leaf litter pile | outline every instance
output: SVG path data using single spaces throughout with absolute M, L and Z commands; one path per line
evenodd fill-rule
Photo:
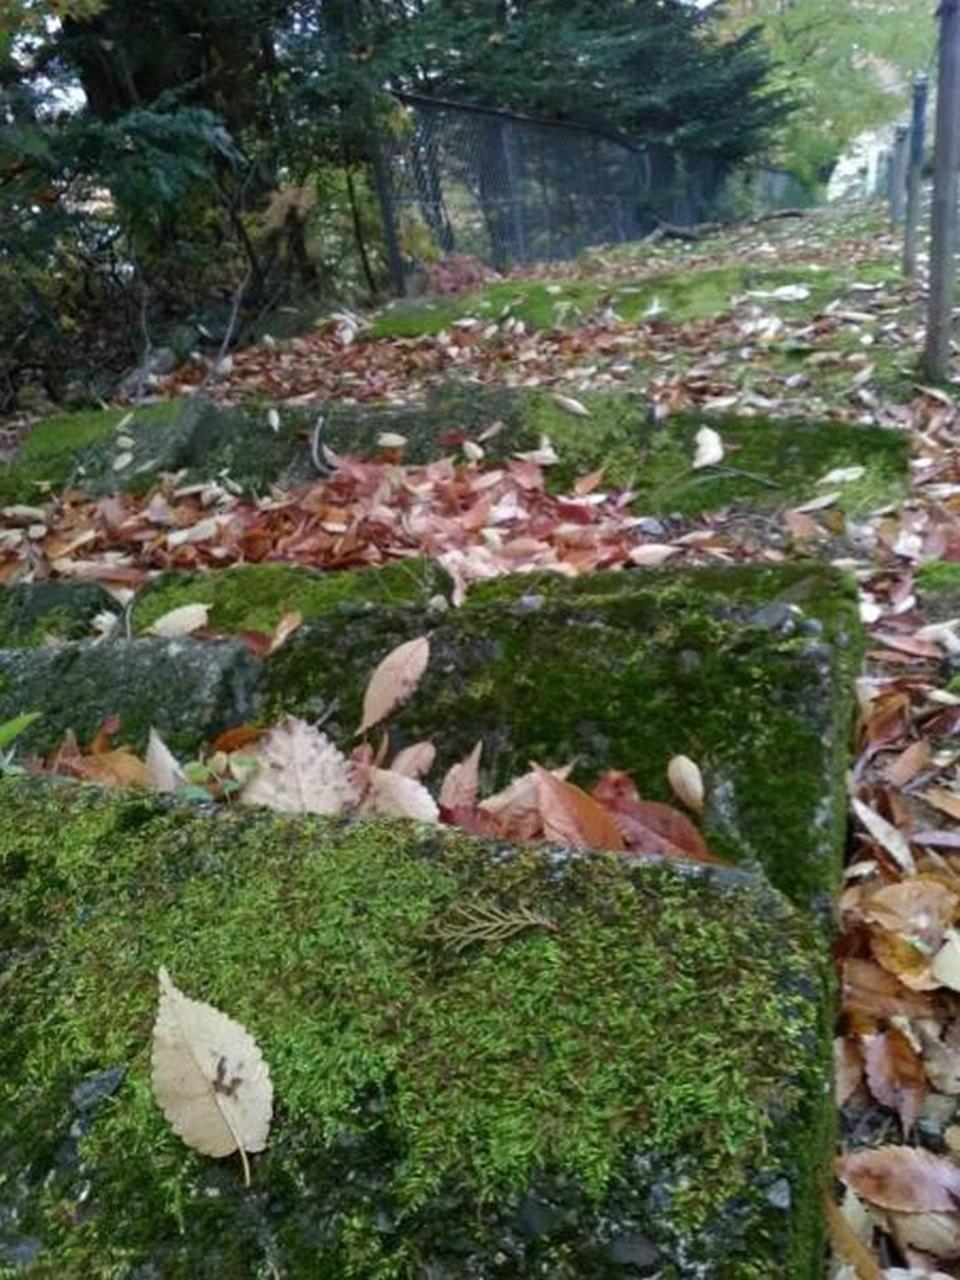
M 222 371 L 213 393 L 226 401 L 252 392 L 290 403 L 312 403 L 333 394 L 356 400 L 408 400 L 450 366 L 480 381 L 552 387 L 575 407 L 574 392 L 616 385 L 638 357 L 653 369 L 645 390 L 660 414 L 687 407 L 835 418 L 905 429 L 913 439 L 912 492 L 905 503 L 846 526 L 843 564 L 856 575 L 872 644 L 859 689 L 858 751 L 851 777 L 852 852 L 838 909 L 837 961 L 843 1001 L 834 1057 L 844 1153 L 837 1161 L 838 1201 L 825 1191 L 824 1208 L 835 1246 L 830 1280 L 960 1277 L 960 696 L 960 618 L 929 622 L 915 586 L 916 569 L 934 560 L 960 562 L 960 423 L 955 396 L 910 382 L 885 392 L 876 375 L 881 356 L 911 367 L 922 336 L 914 288 L 896 282 L 895 243 L 886 235 L 809 219 L 788 234 L 735 233 L 726 244 L 729 260 L 828 267 L 885 263 L 887 283 L 862 285 L 811 320 L 783 320 L 773 299 L 741 298 L 724 317 L 671 325 L 656 317 L 630 327 L 606 310 L 573 330 L 529 333 L 508 315 L 491 326 L 463 325 L 431 338 L 365 342 L 348 316 L 312 337 L 249 349 Z M 160 570 L 214 568 L 242 561 L 285 560 L 324 568 L 355 567 L 426 553 L 447 566 L 461 598 L 472 581 L 545 567 L 565 574 L 670 563 L 780 560 L 785 546 L 802 555 L 837 534 L 833 513 L 815 491 L 803 508 L 783 511 L 745 538 L 723 514 L 649 531 L 630 511 L 630 494 L 605 491 L 602 472 L 583 478 L 567 496 L 548 494 L 543 473 L 554 461 L 548 440 L 533 454 L 488 466 L 480 439 L 459 454 L 419 468 L 403 465 L 402 441 L 386 440 L 376 459 L 336 458 L 324 481 L 254 503 L 215 484 L 180 489 L 173 479 L 144 499 L 66 494 L 41 506 L 8 509 L 0 515 L 0 582 L 51 576 L 102 581 L 121 600 Z M 83 748 L 69 737 L 51 758 L 25 765 L 109 785 L 143 785 L 211 802 L 267 805 L 285 812 L 407 816 L 505 839 L 561 841 L 582 848 L 712 860 L 697 823 L 705 784 L 693 760 L 664 761 L 679 808 L 643 801 L 629 776 L 610 770 L 587 791 L 569 783 L 570 762 L 538 762 L 496 795 L 480 795 L 482 744 L 433 785 L 434 743 L 421 741 L 393 754 L 381 724 L 415 692 L 429 658 L 429 639 L 425 636 L 387 655 L 372 675 L 356 739 L 334 744 L 319 727 L 289 718 L 266 731 L 246 726 L 215 741 L 201 760 L 178 762 L 154 733 L 144 760 L 112 742 L 120 726 L 110 722 Z M 164 972 L 154 1051 L 154 1090 L 164 1112 L 185 1141 L 212 1155 L 255 1152 L 265 1143 L 271 1110 L 269 1074 L 245 1028 L 182 994 Z M 452 930 L 453 947 L 552 924 L 538 917 L 502 919 L 479 910 Z M 161 634 L 204 634 L 204 606 L 154 624 Z M 699 436 L 690 467 L 718 465 L 725 443 L 709 427 Z M 716 266 L 723 246 L 679 250 L 673 260 L 692 269 Z M 273 635 L 248 638 L 259 652 L 280 645 L 300 621 L 290 614 Z M 785 342 L 799 351 L 800 372 L 786 372 L 774 358 Z M 599 262 L 605 277 L 638 276 L 637 263 Z M 173 374 L 167 390 L 188 390 L 204 370 Z M 232 1103 L 249 1078 L 251 1111 L 240 1115 Z

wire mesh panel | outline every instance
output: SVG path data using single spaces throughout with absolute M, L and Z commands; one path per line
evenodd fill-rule
M 723 177 L 707 164 L 694 173 L 666 149 L 633 144 L 629 140 L 562 123 L 537 120 L 501 111 L 399 94 L 406 116 L 392 143 L 393 197 L 401 247 L 408 261 L 420 262 L 452 254 L 468 254 L 498 268 L 574 256 L 588 246 L 635 240 L 650 232 L 660 219 L 690 223 L 702 216 Z

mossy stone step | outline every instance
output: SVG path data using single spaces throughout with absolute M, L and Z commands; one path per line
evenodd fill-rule
M 256 566 L 158 583 L 132 609 L 137 629 L 169 609 L 194 600 L 212 603 L 214 626 L 268 630 L 288 611 L 300 609 L 307 620 L 285 645 L 261 664 L 237 644 L 139 639 L 0 652 L 0 723 L 26 710 L 43 713 L 21 738 L 23 750 L 51 750 L 70 728 L 83 740 L 109 715 L 121 716 L 123 739 L 142 749 L 151 723 L 188 757 L 223 728 L 254 718 L 269 724 L 286 712 L 324 721 L 335 740 L 347 742 L 359 722 L 364 688 L 375 665 L 396 643 L 427 632 L 433 655 L 416 697 L 389 722 L 393 748 L 427 737 L 438 746 L 437 775 L 484 739 L 483 784 L 493 790 L 526 770 L 532 758 L 548 766 L 576 760 L 575 780 L 590 785 L 608 768 L 629 770 L 649 798 L 669 799 L 665 770 L 670 756 L 684 752 L 699 763 L 708 780 L 707 833 L 718 854 L 764 866 L 775 884 L 803 903 L 832 889 L 837 875 L 845 821 L 844 784 L 853 683 L 862 647 L 853 589 L 838 572 L 809 566 L 601 574 L 570 581 L 552 575 L 520 576 L 480 587 L 460 610 L 438 609 L 440 579 L 412 562 L 389 569 L 319 577 L 283 566 Z
M 0 648 L 27 648 L 56 641 L 79 640 L 91 637 L 95 618 L 101 613 L 118 611 L 116 601 L 107 591 L 96 583 L 54 580 L 17 584 L 7 588 L 0 588 Z
M 827 491 L 817 483 L 834 470 L 863 466 L 862 478 L 842 486 L 839 505 L 853 515 L 896 497 L 905 485 L 908 441 L 903 433 L 836 422 L 806 422 L 710 416 L 729 450 L 722 466 L 694 472 L 695 437 L 705 420 L 703 414 L 681 414 L 657 423 L 647 400 L 630 393 L 584 394 L 578 398 L 590 416 L 571 415 L 550 392 L 494 390 L 450 384 L 435 391 L 424 406 L 366 407 L 335 403 L 325 407 L 322 439 L 336 451 L 375 454 L 379 436 L 386 431 L 405 435 L 409 461 L 422 462 L 452 451 L 459 433 L 475 439 L 498 422 L 503 429 L 483 446 L 492 461 L 536 448 L 543 433 L 550 436 L 560 459 L 548 472 L 548 484 L 556 491 L 569 490 L 576 478 L 603 466 L 607 484 L 631 487 L 637 494 L 635 509 L 646 514 L 696 514 L 736 504 L 750 510 L 766 510 L 808 500 Z M 272 483 L 295 484 L 317 477 L 309 456 L 317 410 L 280 410 L 278 428 L 272 426 L 265 407 L 218 407 L 200 400 L 153 407 L 132 416 L 103 413 L 100 438 L 94 439 L 94 415 L 80 415 L 85 445 L 77 452 L 68 417 L 40 426 L 26 441 L 22 458 L 0 471 L 0 501 L 35 501 L 38 477 L 59 486 L 69 478 L 98 494 L 121 488 L 142 492 L 163 472 L 185 472 L 189 479 L 225 478 L 239 486 L 261 492 Z M 126 422 L 120 437 L 134 443 L 117 444 L 117 422 Z
M 280 1274 L 292 1277 L 632 1277 L 656 1274 L 668 1280 L 817 1280 L 823 1266 L 817 1192 L 831 1144 L 825 956 L 805 917 L 751 875 L 606 856 L 501 847 L 410 824 L 333 824 L 244 811 L 201 812 L 150 796 L 15 778 L 0 783 L 0 1259 L 34 1275 L 208 1277 Z M 161 964 L 184 990 L 243 1021 L 261 1044 L 276 1088 L 273 1132 L 245 1190 L 238 1161 L 198 1157 L 173 1134 L 151 1097 L 149 1044 Z M 534 910 L 552 925 L 457 950 L 437 936 L 474 903 Z

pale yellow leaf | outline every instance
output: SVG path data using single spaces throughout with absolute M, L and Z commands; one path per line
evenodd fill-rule
M 269 653 L 273 653 L 282 646 L 291 635 L 301 626 L 303 619 L 301 611 L 290 611 L 282 615 L 274 631 L 270 644 Z
M 211 605 L 202 603 L 191 603 L 174 609 L 158 618 L 147 630 L 148 634 L 166 638 L 175 638 L 188 635 L 206 626 Z
M 186 784 L 186 779 L 179 764 L 157 731 L 151 727 L 145 761 L 149 786 L 158 791 L 165 792 L 174 792 Z
M 677 755 L 670 760 L 667 771 L 669 784 L 677 798 L 688 808 L 698 814 L 704 812 L 705 792 L 701 772 L 695 762 L 685 755 Z
M 693 463 L 693 469 L 700 469 L 720 463 L 724 456 L 724 446 L 721 438 L 717 431 L 704 425 L 698 431 L 696 437 L 696 451 Z
M 479 785 L 479 766 L 483 745 L 482 739 L 464 760 L 453 765 L 447 773 L 442 783 L 439 800 L 440 806 L 448 810 L 463 808 L 472 808 L 476 803 Z
M 946 934 L 944 943 L 935 955 L 931 964 L 931 971 L 935 979 L 942 985 L 956 991 L 960 991 L 960 933 L 955 929 L 949 929 Z
M 552 398 L 555 404 L 564 411 L 574 416 L 583 417 L 590 417 L 590 411 L 582 402 L 574 398 L 559 393 L 555 393 Z
M 436 749 L 430 741 L 422 741 L 410 745 L 397 753 L 390 765 L 390 771 L 412 778 L 419 778 L 425 776 L 433 766 L 436 756 Z
M 239 795 L 240 802 L 249 805 L 262 805 L 284 813 L 339 814 L 356 804 L 358 797 L 350 779 L 350 763 L 321 731 L 300 719 L 288 716 L 244 753 L 257 762 L 258 770 Z
M 396 646 L 378 665 L 371 676 L 365 693 L 361 723 L 356 732 L 359 736 L 390 715 L 408 701 L 416 689 L 426 669 L 430 654 L 429 637 L 421 636 Z
M 433 823 L 439 822 L 439 810 L 428 790 L 417 780 L 392 771 L 372 767 L 367 771 L 368 785 L 359 810 L 363 814 L 403 818 Z
M 212 1006 L 188 997 L 176 987 L 165 968 L 159 969 L 160 1001 L 152 1039 L 152 1086 L 155 1099 L 175 1132 L 192 1148 L 206 1155 L 221 1158 L 239 1151 L 249 1184 L 247 1154 L 265 1149 L 272 1116 L 272 1087 L 269 1070 L 260 1050 L 248 1030 Z
M 893 859 L 902 870 L 911 873 L 915 871 L 915 861 L 908 840 L 899 830 L 875 811 L 855 797 L 851 803 L 856 816 L 871 836 Z

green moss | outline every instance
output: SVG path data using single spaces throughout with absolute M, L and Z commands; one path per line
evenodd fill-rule
M 450 579 L 432 562 L 418 559 L 394 562 L 372 571 L 317 573 L 283 564 L 240 565 L 228 570 L 194 575 L 164 574 L 138 596 L 132 613 L 135 632 L 143 632 L 168 611 L 194 602 L 210 604 L 209 624 L 214 630 L 232 632 L 246 629 L 271 633 L 283 615 L 298 610 L 306 620 L 345 603 L 425 604 L 436 594 L 449 595 Z
M 649 312 L 665 323 L 679 323 L 728 313 L 733 298 L 752 291 L 771 292 L 786 284 L 805 284 L 810 290 L 810 298 L 797 302 L 769 300 L 768 304 L 786 316 L 814 315 L 846 281 L 846 274 L 806 267 L 766 268 L 739 265 L 654 274 L 635 282 L 625 279 L 563 279 L 551 284 L 536 280 L 505 280 L 468 294 L 395 303 L 376 317 L 370 331 L 373 338 L 411 337 L 438 333 L 467 316 L 485 324 L 511 317 L 521 321 L 530 329 L 547 329 L 580 323 L 603 307 L 611 307 L 624 321 L 641 321 Z
M 0 1199 L 19 1235 L 42 1242 L 36 1273 L 120 1277 L 147 1266 L 168 1277 L 246 1275 L 411 1276 L 461 1266 L 467 1254 L 484 1275 L 506 1248 L 519 1274 L 611 1276 L 610 1233 L 640 1228 L 661 1250 L 664 1277 L 689 1276 L 697 1258 L 724 1277 L 777 1276 L 811 1280 L 819 1274 L 819 1233 L 806 1216 L 823 1163 L 823 962 L 803 923 L 768 891 L 745 881 L 618 859 L 490 849 L 459 835 L 392 823 L 347 827 L 246 813 L 206 816 L 144 796 L 0 781 L 0 945 L 7 957 L 0 1014 Z M 253 1030 L 269 1062 L 276 1092 L 275 1128 L 245 1193 L 236 1163 L 205 1160 L 188 1151 L 169 1129 L 149 1095 L 149 1036 L 161 963 L 185 990 L 224 1009 Z M 455 954 L 431 940 L 435 923 L 476 898 L 534 907 L 558 927 Z M 127 1073 L 114 1096 L 78 1116 L 70 1092 L 85 1076 L 116 1066 Z M 552 1201 L 562 1219 L 551 1233 L 517 1235 L 518 1195 Z M 772 1209 L 765 1189 L 779 1176 L 792 1186 L 794 1210 Z
M 49 581 L 14 585 L 0 591 L 0 648 L 28 648 L 56 641 L 68 641 L 91 637 L 93 619 L 102 611 L 116 612 L 116 601 L 96 583 Z
M 860 653 L 855 601 L 850 585 L 832 572 L 789 566 L 775 569 L 682 573 L 596 575 L 568 585 L 559 579 L 515 579 L 482 590 L 466 608 L 439 621 L 420 610 L 375 611 L 358 617 L 342 611 L 303 628 L 267 662 L 258 700 L 266 721 L 288 712 L 313 717 L 334 708 L 330 731 L 345 739 L 359 721 L 363 691 L 373 666 L 393 645 L 429 630 L 433 656 L 415 699 L 390 722 L 394 747 L 428 737 L 439 747 L 437 774 L 484 739 L 484 785 L 493 790 L 526 770 L 531 759 L 547 765 L 576 759 L 575 779 L 590 786 L 607 768 L 628 770 L 648 798 L 669 799 L 665 768 L 672 754 L 687 754 L 699 763 L 708 780 L 707 834 L 717 852 L 735 859 L 748 857 L 762 864 L 775 884 L 802 902 L 836 885 L 845 822 L 843 775 L 848 757 L 852 678 Z M 324 659 L 336 648 L 336 664 Z
M 135 409 L 101 410 L 56 415 L 38 422 L 26 437 L 15 460 L 0 467 L 0 503 L 36 501 L 38 494 L 72 484 L 83 487 L 88 477 L 88 469 L 96 471 L 103 465 L 108 465 L 115 485 L 128 480 L 128 475 L 112 472 L 112 459 L 124 450 L 114 442 L 118 428 L 130 436 L 148 438 L 168 425 L 178 417 L 184 407 L 181 401 L 169 401 Z
M 943 620 L 960 616 L 960 563 L 944 561 L 935 561 L 919 566 L 915 576 L 915 585 L 922 595 L 925 611 L 932 620 Z

